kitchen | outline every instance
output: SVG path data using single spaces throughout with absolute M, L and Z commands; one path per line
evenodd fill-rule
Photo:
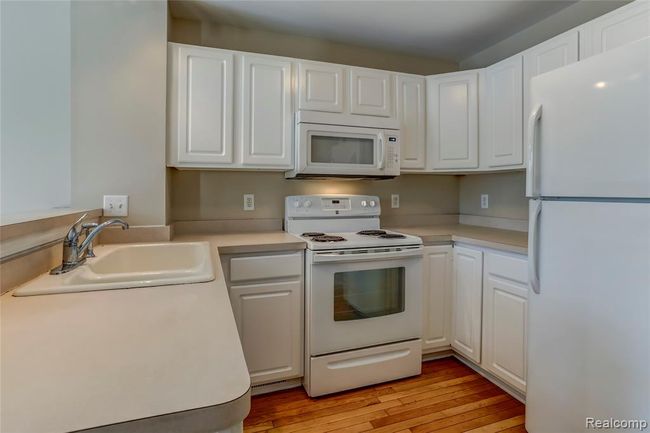
M 650 416 L 649 363 L 650 261 L 649 55 L 650 1 L 376 2 L 313 2 L 133 1 L 2 2 L 2 147 L 0 239 L 1 325 L 0 432 L 450 431 L 506 431 L 553 432 L 644 429 Z M 374 9 L 381 32 L 366 19 L 369 6 Z

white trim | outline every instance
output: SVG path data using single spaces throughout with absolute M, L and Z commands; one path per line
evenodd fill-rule
M 251 394 L 252 396 L 265 394 L 288 389 L 294 388 L 302 386 L 302 378 L 298 378 L 294 379 L 286 380 L 266 384 L 256 385 L 251 386 Z

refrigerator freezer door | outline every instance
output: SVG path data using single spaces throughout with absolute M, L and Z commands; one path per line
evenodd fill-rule
M 526 427 L 529 433 L 569 433 L 588 431 L 585 418 L 606 419 L 650 419 L 650 238 L 650 203 L 628 203 L 544 201 L 540 215 L 538 247 L 540 294 L 529 293 L 528 369 Z
M 535 154 L 535 177 L 539 177 L 539 189 L 534 196 L 558 197 L 609 197 L 642 198 L 650 197 L 650 37 L 535 77 L 531 81 L 531 99 L 533 107 L 541 106 L 543 110 L 536 129 L 537 136 L 528 138 L 529 145 L 534 142 L 538 148 L 528 154 Z

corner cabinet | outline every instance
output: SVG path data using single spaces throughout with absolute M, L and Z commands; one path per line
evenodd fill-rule
M 483 271 L 483 254 L 482 250 L 461 246 L 454 246 L 453 258 L 452 309 L 451 342 L 452 348 L 469 359 L 477 363 L 481 362 L 482 293 Z
M 452 276 L 453 250 L 451 245 L 442 245 L 438 246 L 424 246 L 423 276 L 423 331 L 422 335 L 423 352 L 432 352 L 450 348 L 452 297 Z
M 424 77 L 412 75 L 399 74 L 396 78 L 396 112 L 397 118 L 400 123 L 400 154 L 401 160 L 400 169 L 408 171 L 418 171 L 426 169 L 426 117 L 425 106 L 426 90 Z
M 228 51 L 199 47 L 174 44 L 169 44 L 169 109 L 168 134 L 170 147 L 168 157 L 171 165 L 196 164 L 205 165 L 213 164 L 217 165 L 230 164 L 233 160 L 233 117 L 234 69 L 234 54 Z
M 432 170 L 469 169 L 478 168 L 478 71 L 468 71 L 430 76 L 426 78 L 427 92 L 427 136 L 428 146 L 431 150 L 429 158 L 429 165 Z

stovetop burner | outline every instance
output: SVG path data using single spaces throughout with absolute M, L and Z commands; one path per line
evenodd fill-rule
M 386 233 L 381 235 L 380 235 L 377 237 L 384 239 L 401 239 L 406 238 L 406 236 L 401 234 L 391 233 Z
M 345 238 L 340 236 L 326 235 L 319 235 L 321 236 L 316 236 L 311 239 L 312 241 L 319 242 L 339 242 L 347 240 Z
M 301 234 L 301 236 L 306 237 L 316 237 L 325 236 L 325 233 L 321 232 L 306 232 Z
M 361 235 L 374 236 L 380 236 L 385 235 L 388 233 L 386 231 L 382 230 L 361 230 L 363 231 L 359 231 L 357 234 Z

